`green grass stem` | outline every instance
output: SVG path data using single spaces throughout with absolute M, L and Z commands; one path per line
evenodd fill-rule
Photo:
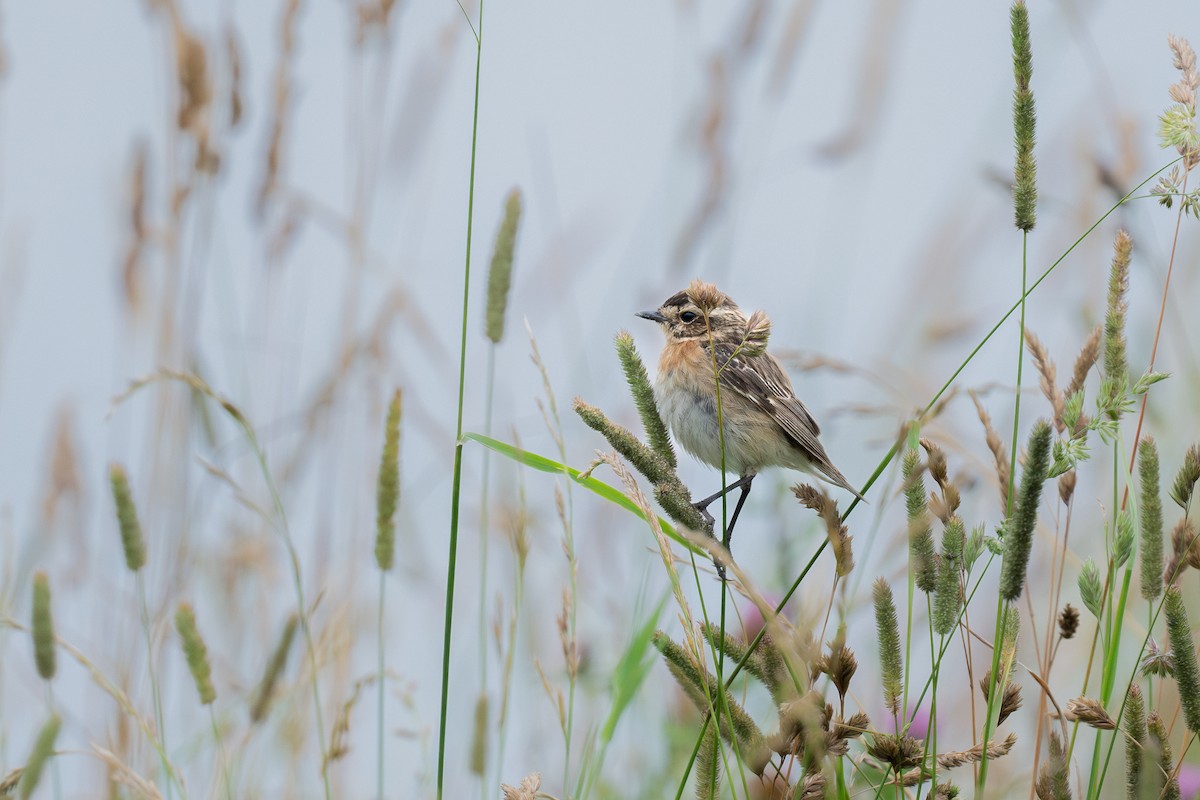
M 461 322 L 455 450 L 451 496 L 451 509 L 442 658 L 437 770 L 436 777 L 436 797 L 440 800 L 444 797 L 445 752 L 446 748 L 454 596 L 460 509 L 463 447 L 463 415 L 465 392 L 467 340 L 469 312 L 471 251 L 478 130 L 484 2 L 480 0 L 477 25 L 473 26 L 476 44 L 476 56 L 466 235 Z

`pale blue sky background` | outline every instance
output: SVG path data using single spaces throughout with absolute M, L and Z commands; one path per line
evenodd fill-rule
M 280 3 L 181 3 L 182 14 L 224 82 L 223 30 L 236 27 L 244 62 L 245 122 L 220 144 L 223 168 L 188 203 L 175 268 L 153 247 L 145 254 L 143 309 L 131 315 L 121 296 L 120 266 L 129 233 L 128 176 L 136 142 L 149 146 L 149 225 L 166 223 L 175 78 L 167 26 L 141 2 L 3 3 L 0 32 L 8 68 L 0 84 L 0 535 L 7 613 L 25 617 L 30 569 L 50 571 L 61 633 L 112 670 L 141 648 L 132 578 L 122 570 L 104 477 L 109 460 L 128 463 L 150 538 L 152 605 L 195 600 L 202 620 L 247 621 L 242 632 L 215 636 L 218 684 L 238 725 L 268 645 L 293 602 L 281 549 L 196 458 L 221 465 L 264 500 L 253 463 L 232 429 L 219 423 L 217 448 L 205 443 L 182 395 L 150 388 L 109 416 L 111 401 L 137 375 L 193 364 L 256 423 L 274 466 L 297 454 L 308 411 L 348 339 L 370 331 L 388 293 L 399 292 L 399 322 L 383 328 L 381 358 L 340 378 L 332 414 L 283 493 L 311 596 L 325 589 L 317 615 L 350 638 L 326 688 L 329 709 L 374 665 L 373 485 L 384 401 L 395 384 L 406 391 L 400 559 L 390 583 L 389 660 L 413 706 L 392 699 L 388 724 L 416 735 L 388 739 L 397 798 L 428 795 L 436 742 L 437 688 L 474 72 L 474 40 L 454 2 L 397 3 L 390 45 L 355 50 L 352 5 L 323 1 L 301 7 L 282 181 L 328 211 L 304 218 L 283 257 L 270 263 L 267 246 L 284 215 L 254 216 L 268 133 Z M 484 427 L 482 288 L 504 193 L 518 185 L 526 197 L 506 339 L 497 352 L 496 435 L 549 455 L 555 450 L 534 402 L 543 393 L 521 322 L 528 318 L 552 380 L 572 465 L 585 466 L 602 441 L 573 419 L 569 400 L 578 394 L 631 425 L 636 420 L 609 343 L 626 326 L 652 362 L 660 335 L 633 316 L 698 276 L 716 281 L 747 308 L 764 308 L 773 318 L 772 346 L 857 366 L 874 378 L 828 370 L 793 374 L 833 456 L 852 481 L 866 480 L 903 416 L 922 405 L 1018 294 L 1021 245 L 1004 185 L 1011 167 L 1009 11 L 1005 3 L 764 3 L 492 3 L 485 8 L 466 430 Z M 1096 178 L 1099 163 L 1127 190 L 1168 161 L 1153 133 L 1173 80 L 1166 34 L 1200 40 L 1200 13 L 1194 3 L 1032 2 L 1041 197 L 1039 227 L 1029 239 L 1031 272 L 1040 273 L 1116 199 Z M 1067 372 L 1084 335 L 1099 318 L 1115 223 L 1134 234 L 1130 360 L 1140 370 L 1148 354 L 1175 216 L 1145 200 L 1111 217 L 1031 299 L 1028 318 Z M 663 580 L 645 530 L 577 492 L 581 638 L 595 662 L 597 687 L 580 712 L 584 727 L 603 719 L 603 678 L 623 646 L 637 596 L 657 597 Z M 505 781 L 541 768 L 556 792 L 562 743 L 529 659 L 534 652 L 561 679 L 553 621 L 564 576 L 549 476 L 525 475 L 534 539 Z M 1200 379 L 1196 225 L 1184 225 L 1159 365 L 1175 374 L 1149 416 L 1170 465 L 1200 433 L 1193 393 Z M 455 658 L 451 797 L 476 788 L 461 767 L 476 687 L 478 450 L 469 447 Z M 809 519 L 781 498 L 782 475 L 755 492 L 735 546 L 741 561 L 773 591 L 813 545 Z M 982 482 L 970 500 L 975 519 L 997 519 L 987 451 L 969 400 L 959 397 L 936 428 L 960 471 Z M 42 710 L 25 640 L 9 636 L 0 702 L 10 725 L 0 760 L 15 765 Z M 42 507 L 58 411 L 66 408 L 82 481 L 79 517 L 47 526 Z M 79 669 L 64 668 L 58 701 L 69 709 L 64 746 L 105 740 L 109 707 Z M 999 429 L 1007 430 L 1015 330 L 1010 324 L 963 375 L 962 386 L 984 388 Z M 637 732 L 666 712 L 664 692 L 652 690 L 619 731 L 609 766 L 638 773 L 659 755 Z M 347 796 L 366 796 L 373 784 L 374 703 L 363 702 L 354 721 L 351 754 L 334 771 Z M 175 742 L 202 728 L 172 640 L 162 654 Z M 690 248 L 679 244 L 705 193 L 712 167 L 700 133 L 714 113 L 724 182 L 719 204 Z M 367 176 L 365 254 L 358 267 L 330 219 L 351 217 L 358 174 Z M 224 586 L 222 556 L 261 541 L 262 580 Z M 895 542 L 898 508 L 882 497 L 861 518 L 860 543 L 879 512 L 881 542 Z M 859 551 L 862 580 L 897 567 L 893 545 Z M 507 547 L 495 538 L 491 591 L 510 591 Z M 510 465 L 494 462 L 495 494 L 510 503 L 518 481 Z M 165 341 L 161 293 L 174 274 L 182 287 L 168 302 L 178 335 Z M 683 477 L 696 487 L 716 486 L 714 472 L 687 461 Z M 84 786 L 99 767 L 77 759 L 67 780 Z M 793 60 L 781 56 L 794 18 L 802 31 Z M 259 780 L 268 792 L 291 784 L 268 767 Z M 289 763 L 260 738 L 249 756 Z M 197 794 L 212 777 L 196 764 Z

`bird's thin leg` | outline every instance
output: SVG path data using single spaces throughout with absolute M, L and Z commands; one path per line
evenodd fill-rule
M 700 501 L 693 504 L 696 509 L 702 513 L 706 512 L 708 506 L 713 502 L 726 494 L 733 489 L 748 485 L 753 480 L 754 474 L 751 474 L 743 476 L 714 494 Z
M 733 531 L 740 513 L 750 491 L 754 474 L 743 477 L 729 488 L 740 485 L 741 491 L 737 503 L 723 534 L 722 543 L 726 551 L 731 553 L 731 540 Z M 722 581 L 726 580 L 726 571 L 724 566 L 718 562 L 714 563 L 719 577 Z
M 752 484 L 753 474 L 742 478 L 741 492 L 739 498 L 724 534 L 723 543 L 726 549 L 730 549 L 732 534 L 739 515 L 751 489 Z

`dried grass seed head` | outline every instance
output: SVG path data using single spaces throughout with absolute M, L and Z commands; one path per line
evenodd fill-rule
M 1186 512 L 1198 481 L 1200 481 L 1200 444 L 1193 444 L 1186 451 L 1183 462 L 1172 486 L 1171 497 Z
M 1068 701 L 1065 708 L 1066 718 L 1070 721 L 1078 721 L 1101 730 L 1112 730 L 1116 729 L 1116 723 L 1104 708 L 1102 704 L 1093 699 L 1085 697 L 1078 697 Z
M 1058 622 L 1059 632 L 1062 639 L 1067 640 L 1073 638 L 1078 629 L 1080 618 L 1078 609 L 1068 602 L 1062 610 L 1058 618 Z

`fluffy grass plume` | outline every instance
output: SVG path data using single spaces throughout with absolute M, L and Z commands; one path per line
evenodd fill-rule
M 905 453 L 902 463 L 907 518 L 910 561 L 918 588 L 927 593 L 934 591 L 937 585 L 937 568 L 932 527 L 932 517 L 928 509 L 925 486 L 919 464 L 919 451 L 911 449 Z
M 1172 486 L 1171 497 L 1180 507 L 1186 511 L 1198 481 L 1200 481 L 1200 444 L 1194 444 L 1186 451 L 1184 460 Z
M 710 724 L 705 730 L 696 761 L 696 794 L 697 800 L 715 800 L 720 790 L 720 751 L 719 740 L 716 726 Z
M 962 519 L 956 515 L 947 522 L 943 533 L 941 557 L 937 564 L 937 578 L 933 612 L 934 628 L 939 635 L 948 635 L 956 627 L 962 601 L 960 585 L 960 572 L 963 562 L 963 552 L 966 540 L 965 528 Z
M 481 693 L 477 698 L 474 711 L 474 720 L 469 762 L 469 768 L 471 773 L 482 778 L 485 774 L 487 758 L 489 714 L 489 699 L 487 693 Z
M 841 517 L 838 511 L 836 502 L 826 493 L 808 484 L 798 484 L 792 487 L 792 492 L 803 505 L 817 512 L 825 523 L 827 536 L 834 555 L 838 575 L 843 578 L 852 571 L 854 564 L 852 541 L 853 537 L 849 536 L 847 526 L 841 524 Z
M 54 745 L 61 727 L 61 718 L 54 714 L 43 726 L 36 737 L 32 750 L 24 766 L 18 788 L 18 795 L 22 800 L 26 800 L 31 797 L 39 782 L 46 763 L 54 753 Z
M 1121 229 L 1115 238 L 1113 259 L 1111 264 L 1104 329 L 1104 363 L 1106 394 L 1105 400 L 1111 419 L 1119 417 L 1121 404 L 1128 386 L 1128 367 L 1126 350 L 1125 323 L 1128 306 L 1126 298 L 1129 281 L 1129 270 L 1132 242 L 1128 233 Z
M 1016 156 L 1013 187 L 1016 227 L 1027 233 L 1034 228 L 1036 221 L 1037 188 L 1036 183 L 1036 162 L 1033 155 L 1036 121 L 1034 97 L 1030 85 L 1032 73 L 1032 62 L 1028 11 L 1023 1 L 1019 0 L 1011 8 L 1011 32 L 1015 86 L 1013 100 L 1013 115 Z
M 1044 419 L 1035 423 L 1028 442 L 1028 454 L 1017 500 L 1017 505 L 1005 536 L 1005 546 L 1000 581 L 1000 591 L 1003 598 L 1010 602 L 1016 600 L 1022 592 L 1026 578 L 1041 492 L 1050 464 L 1051 425 Z
M 377 531 L 375 547 L 375 556 L 379 568 L 384 571 L 390 570 L 394 562 L 395 534 L 395 516 L 399 498 L 399 428 L 402 411 L 402 394 L 400 389 L 396 389 L 389 405 L 385 425 L 385 439 L 378 476 L 376 499 L 377 511 Z
M 1175 763 L 1167 729 L 1160 715 L 1156 712 L 1150 712 L 1147 721 L 1150 748 L 1158 757 L 1158 762 L 1153 769 L 1143 769 L 1143 781 L 1140 797 L 1150 797 L 1162 800 L 1182 800 L 1178 778 L 1175 774 Z
M 649 442 L 650 448 L 672 468 L 677 467 L 677 460 L 666 426 L 657 409 L 652 388 L 647 371 L 634 343 L 632 336 L 626 331 L 620 331 L 615 340 L 615 347 Z
M 573 405 L 575 411 L 588 426 L 605 437 L 613 448 L 627 460 L 653 484 L 667 483 L 675 479 L 674 471 L 664 459 L 637 439 L 629 430 L 613 422 L 599 409 L 586 403 L 582 399 L 576 398 Z
M 52 679 L 56 672 L 56 654 L 55 637 L 51 606 L 51 595 L 48 578 L 45 572 L 39 571 L 33 577 L 31 629 L 36 667 L 39 675 L 46 680 Z
M 1116 723 L 1100 702 L 1092 698 L 1084 697 L 1079 697 L 1068 700 L 1065 707 L 1065 713 L 1066 719 L 1083 723 L 1099 730 L 1116 730 Z
M 1200 136 L 1197 132 L 1197 92 L 1200 87 L 1200 74 L 1197 70 L 1197 61 L 1195 51 L 1187 40 L 1179 37 L 1169 36 L 1168 43 L 1173 55 L 1173 65 L 1180 73 L 1180 80 L 1169 88 L 1169 93 L 1173 103 L 1160 118 L 1159 136 L 1164 147 L 1175 148 L 1184 159 L 1184 171 L 1189 170 L 1200 162 Z
M 880 655 L 881 678 L 885 702 L 890 711 L 894 714 L 899 712 L 902 687 L 902 674 L 901 643 L 897 615 L 892 592 L 886 581 L 880 576 L 873 585 L 873 598 Z
M 1071 800 L 1070 777 L 1064 744 L 1055 730 L 1051 730 L 1049 734 L 1049 752 L 1047 760 L 1043 765 L 1036 782 L 1036 793 L 1039 800 Z
M 970 394 L 976 408 L 979 419 L 984 428 L 986 444 L 993 456 L 1000 494 L 1001 504 L 1007 507 L 1010 488 L 1009 461 L 1009 454 L 1002 438 L 995 429 L 989 414 L 974 392 Z
M 1165 606 L 1168 632 L 1174 659 L 1175 675 L 1187 727 L 1193 734 L 1200 733 L 1200 667 L 1197 663 L 1196 648 L 1180 588 L 1176 585 L 1166 589 Z
M 1123 723 L 1125 738 L 1127 797 L 1138 798 L 1142 774 L 1143 758 L 1147 734 L 1144 701 L 1140 687 L 1135 683 L 1130 686 L 1127 698 Z
M 1013 682 L 1007 682 L 1004 686 L 1003 696 L 1001 700 L 999 713 L 996 724 L 998 726 L 1004 723 L 1009 716 L 1020 708 L 1023 702 L 1020 684 Z M 989 698 L 992 688 L 991 671 L 989 670 L 979 681 L 979 686 L 985 702 Z
M 485 332 L 488 338 L 494 343 L 500 343 L 504 333 L 507 303 L 510 289 L 516 238 L 522 209 L 522 198 L 519 189 L 513 188 L 507 196 L 504 207 L 504 216 L 496 238 L 488 275 Z
M 215 701 L 216 693 L 211 677 L 211 669 L 205 644 L 197 628 L 194 610 L 188 603 L 182 603 L 178 606 L 175 616 L 176 629 L 180 636 L 186 660 L 196 686 L 202 706 L 208 705 Z
M 1151 436 L 1143 437 L 1138 453 L 1138 463 L 1140 482 L 1140 538 L 1139 555 L 1141 562 L 1141 594 L 1145 600 L 1155 600 L 1163 591 L 1163 518 L 1161 501 L 1159 495 L 1159 458 L 1156 442 Z
M 1084 605 L 1095 618 L 1100 619 L 1100 607 L 1103 591 L 1099 570 L 1095 562 L 1089 558 L 1081 568 L 1078 580 L 1078 587 L 1081 599 Z
M 125 469 L 120 464 L 112 464 L 109 471 L 110 483 L 115 506 L 126 564 L 130 571 L 137 571 L 146 563 L 146 551 L 141 529 Z
M 761 774 L 770 758 L 770 751 L 758 726 L 745 710 L 705 667 L 697 663 L 686 651 L 663 632 L 657 631 L 651 641 L 662 655 L 674 677 L 699 710 L 703 713 L 715 712 L 721 735 L 728 741 L 736 740 L 740 753 L 746 764 L 755 774 Z M 724 696 L 715 696 L 718 691 Z
M 261 722 L 268 712 L 276 684 L 285 667 L 290 649 L 295 636 L 298 623 L 298 615 L 292 614 L 287 621 L 281 636 L 264 671 L 264 675 L 259 685 L 251 710 L 251 723 Z

